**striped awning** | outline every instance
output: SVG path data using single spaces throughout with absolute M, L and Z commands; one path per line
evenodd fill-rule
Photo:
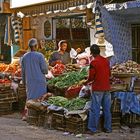
M 78 12 L 80 13 L 85 12 L 87 8 L 93 8 L 94 6 L 94 0 L 66 0 L 64 1 L 52 3 L 46 3 L 45 5 L 45 3 L 38 5 L 29 6 L 20 8 L 16 8 L 15 11 L 17 12 L 21 11 L 26 17 L 31 16 L 35 16 L 44 15 L 53 16 L 60 15 L 58 16 L 68 13 L 66 14 L 73 13 L 78 13 Z

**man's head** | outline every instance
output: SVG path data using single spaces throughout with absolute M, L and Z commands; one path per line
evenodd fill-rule
M 90 49 L 91 55 L 96 56 L 96 55 L 100 55 L 100 49 L 98 45 L 94 44 L 92 45 L 91 45 Z
M 67 41 L 65 40 L 61 40 L 58 44 L 59 50 L 62 51 L 66 51 L 67 47 Z
M 37 50 L 38 44 L 38 43 L 36 38 L 31 38 L 28 42 L 28 46 L 30 47 L 31 51 L 33 51 Z

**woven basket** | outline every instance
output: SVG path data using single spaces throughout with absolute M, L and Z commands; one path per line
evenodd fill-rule
M 78 116 L 73 116 L 69 118 L 66 118 L 66 126 L 65 130 L 72 133 L 84 133 L 87 129 L 87 121 L 88 120 L 84 121 Z
M 52 128 L 59 130 L 60 130 L 64 131 L 65 129 L 65 118 L 63 114 L 55 113 L 53 113 L 52 120 Z

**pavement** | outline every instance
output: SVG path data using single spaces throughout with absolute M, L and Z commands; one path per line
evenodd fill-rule
M 129 127 L 125 126 L 118 130 L 113 130 L 113 132 L 108 134 L 109 133 L 104 133 L 102 132 L 94 135 L 84 134 L 80 134 L 74 135 L 76 134 L 71 134 L 68 132 L 64 132 L 62 131 L 45 129 L 41 127 L 37 127 L 35 126 L 29 125 L 24 121 L 21 120 L 21 115 L 18 113 L 14 113 L 10 115 L 5 115 L 0 117 L 0 140 L 140 140 L 140 126 L 134 127 L 136 128 L 130 129 Z

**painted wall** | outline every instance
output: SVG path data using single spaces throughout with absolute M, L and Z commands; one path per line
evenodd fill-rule
M 35 30 L 34 36 L 38 38 L 39 40 L 44 39 L 48 39 L 48 40 L 52 39 L 52 34 L 51 32 L 51 36 L 47 38 L 45 37 L 44 32 L 44 25 L 45 21 L 49 20 L 51 24 L 51 28 L 52 28 L 52 24 L 51 19 L 46 17 L 47 16 L 38 16 L 36 17 L 32 17 L 31 20 L 31 27 L 34 31 Z

